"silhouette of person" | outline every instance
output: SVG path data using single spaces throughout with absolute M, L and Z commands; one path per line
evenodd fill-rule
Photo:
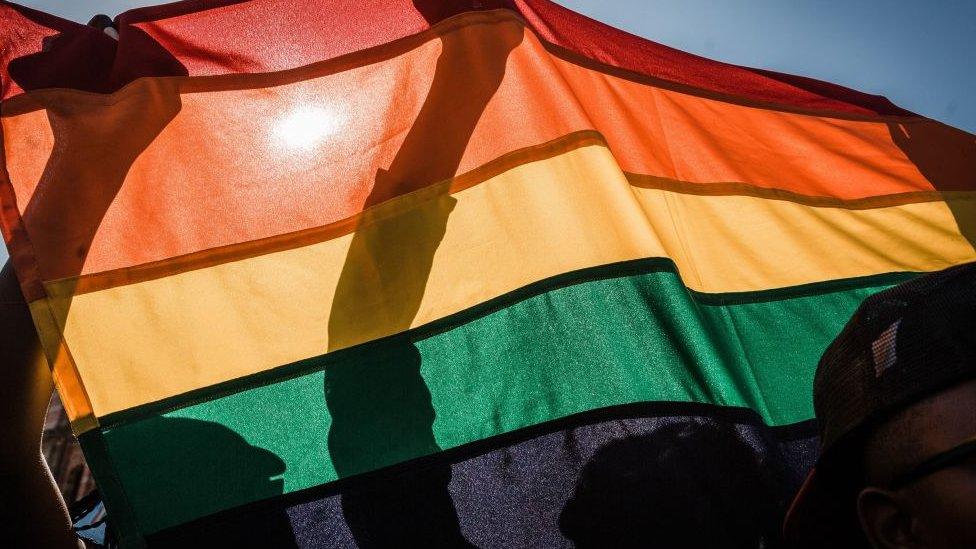
M 781 455 L 765 452 L 753 446 L 731 425 L 704 418 L 686 418 L 646 434 L 617 440 L 598 450 L 585 466 L 574 493 L 560 514 L 560 530 L 579 547 L 644 547 L 689 548 L 708 547 L 765 548 L 779 546 L 781 521 L 790 498 L 787 466 Z M 774 442 L 760 441 L 761 448 L 775 448 Z
M 283 494 L 284 482 L 280 477 L 286 470 L 285 463 L 274 453 L 250 444 L 239 434 L 218 423 L 193 419 L 164 417 L 158 416 L 138 424 L 130 442 L 142 448 L 157 448 L 166 444 L 166 451 L 151 451 L 140 454 L 137 461 L 148 474 L 142 477 L 126 478 L 127 486 L 136 487 L 133 493 L 150 494 L 170 505 L 206 514 L 236 506 L 242 501 L 255 501 Z M 273 509 L 256 515 L 230 516 L 226 521 L 208 522 L 204 528 L 194 528 L 193 524 L 155 537 L 152 546 L 173 546 L 270 547 L 281 548 L 296 547 L 290 521 L 284 510 Z
M 421 354 L 407 336 L 388 340 L 383 349 L 357 364 L 338 364 L 325 370 L 325 398 L 332 419 L 328 442 L 331 459 L 340 479 L 441 450 L 432 432 L 435 415 L 429 390 L 421 374 Z M 356 228 L 338 284 L 328 327 L 330 350 L 345 347 L 377 332 L 399 333 L 409 329 L 423 299 L 434 256 L 455 203 L 444 187 L 443 192 L 416 204 L 413 209 Z M 502 82 L 509 53 L 521 42 L 522 34 L 499 28 L 490 41 L 472 41 L 456 31 L 444 35 L 428 95 L 389 168 L 378 173 L 364 209 L 394 198 L 405 184 L 441 182 L 455 176 L 465 148 L 486 105 Z M 449 466 L 427 470 L 423 481 L 391 478 L 368 489 L 342 495 L 342 511 L 360 547 L 411 546 L 467 546 L 459 528 L 457 514 L 448 489 L 451 475 Z M 432 24 L 443 18 L 443 3 L 417 0 L 415 7 Z

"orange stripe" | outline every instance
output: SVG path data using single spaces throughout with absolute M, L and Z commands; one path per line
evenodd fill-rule
M 367 210 L 332 224 L 244 243 L 205 250 L 156 262 L 103 272 L 86 274 L 72 280 L 58 279 L 47 286 L 47 295 L 58 298 L 64 298 L 154 279 L 272 253 L 294 249 L 326 241 L 354 232 L 358 226 L 367 220 L 375 221 L 394 214 L 399 209 L 386 207 L 381 214 L 375 209 Z M 555 157 L 563 153 L 594 144 L 605 145 L 605 139 L 595 132 L 584 131 L 576 133 L 543 145 L 516 151 L 451 180 L 436 192 L 448 194 L 459 192 L 488 180 L 523 164 Z M 413 192 L 417 194 L 436 189 L 429 187 Z
M 2 118 L 4 132 L 19 137 L 5 142 L 8 167 L 27 230 L 37 250 L 41 277 L 46 280 L 119 269 L 341 222 L 370 205 L 470 171 L 509 152 L 547 142 L 577 131 L 596 130 L 605 135 L 623 171 L 690 183 L 738 182 L 799 196 L 857 200 L 893 194 L 933 199 L 932 191 L 976 190 L 973 136 L 930 121 L 872 122 L 824 118 L 750 108 L 664 90 L 583 67 L 552 55 L 518 19 L 505 11 L 481 14 L 435 30 L 441 36 L 395 58 L 321 77 L 324 65 L 288 72 L 285 85 L 247 89 L 249 75 L 237 75 L 238 89 L 203 92 L 220 79 L 164 78 L 138 80 L 118 93 L 104 96 L 64 90 L 34 92 L 32 100 L 45 109 Z M 254 75 L 261 86 L 270 86 L 275 75 Z M 485 96 L 484 106 L 469 99 Z
M 335 223 L 253 241 L 214 248 L 150 263 L 53 281 L 47 285 L 47 294 L 58 299 L 155 279 L 318 243 L 352 233 L 367 219 L 376 220 L 379 211 L 372 208 Z M 697 184 L 635 174 L 623 173 L 627 180 L 634 187 L 669 191 L 684 194 L 703 196 L 746 196 L 792 202 L 809 206 L 854 210 L 883 208 L 916 203 L 950 201 L 960 203 L 976 200 L 976 192 L 923 192 L 881 196 L 847 201 L 825 197 L 808 197 L 774 189 L 765 189 L 738 183 Z M 515 151 L 444 183 L 439 192 L 454 194 L 479 184 L 521 165 L 550 158 L 590 145 L 607 146 L 604 137 L 594 131 L 581 131 L 539 146 Z M 431 191 L 434 187 L 413 191 L 414 195 Z M 386 216 L 397 210 L 386 208 L 382 215 Z

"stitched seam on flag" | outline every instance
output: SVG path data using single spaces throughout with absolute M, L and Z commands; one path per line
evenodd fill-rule
M 687 265 L 691 273 L 697 281 L 699 287 L 705 287 L 702 275 L 697 263 L 688 245 L 684 227 L 676 211 L 677 206 L 668 192 L 664 192 L 661 197 L 671 222 L 677 240 L 683 255 L 687 259 L 683 263 Z M 660 116 L 659 94 L 655 93 L 651 95 L 654 106 L 654 111 L 657 116 L 657 125 L 660 130 L 660 135 L 668 155 L 668 159 L 675 174 L 679 179 L 682 175 L 678 170 L 678 166 L 674 161 L 674 155 L 671 148 L 671 142 L 669 138 L 669 128 L 665 127 L 663 120 Z
M 388 217 L 389 215 L 365 211 L 328 225 L 240 243 L 230 244 L 174 257 L 137 265 L 44 282 L 47 293 L 57 297 L 75 296 L 155 280 L 189 272 L 316 244 L 353 233 L 357 227 L 366 227 L 370 224 Z M 926 198 L 920 202 L 911 201 L 901 205 L 944 201 L 965 202 L 976 201 L 976 193 L 965 192 L 955 194 L 941 193 L 942 200 Z M 428 187 L 413 192 L 419 195 L 427 193 L 439 197 L 445 182 L 433 184 L 436 189 L 432 190 Z M 665 194 L 666 206 L 673 221 L 677 222 L 672 210 L 674 197 Z M 679 237 L 683 252 L 691 259 L 690 252 L 683 238 Z M 400 210 L 408 210 L 420 206 L 416 203 L 400 206 Z M 685 194 L 661 188 L 664 193 Z M 371 218 L 371 221 L 358 221 L 363 217 Z M 692 273 L 701 282 L 697 272 Z M 750 196 L 746 195 L 719 195 L 724 196 Z M 707 193 L 701 193 L 705 196 L 714 196 Z M 401 195 L 398 199 L 408 195 Z M 895 206 L 881 206 L 886 208 Z
M 36 257 L 31 240 L 25 226 L 18 206 L 16 193 L 10 179 L 6 161 L 5 133 L 0 123 L 0 224 L 7 246 L 10 260 L 15 269 L 20 287 L 26 301 L 30 302 L 46 296 Z
M 190 83 L 226 80 L 232 81 L 247 78 L 259 79 L 272 76 L 285 76 L 299 72 L 303 73 L 315 68 L 334 69 L 333 64 L 338 70 L 328 70 L 314 77 L 325 76 L 350 69 L 364 67 L 377 62 L 395 57 L 418 46 L 447 34 L 472 26 L 493 24 L 501 22 L 520 22 L 524 27 L 529 28 L 524 20 L 518 14 L 506 9 L 463 13 L 448 18 L 429 28 L 418 33 L 402 37 L 387 43 L 341 55 L 337 57 L 282 70 L 248 73 L 232 73 L 192 76 L 146 76 L 137 78 L 118 89 L 109 93 L 102 93 L 67 87 L 53 87 L 31 90 L 28 95 L 20 95 L 3 101 L 6 105 L 15 104 L 11 109 L 17 109 L 19 102 L 28 100 L 21 97 L 35 97 L 53 93 L 65 93 L 74 95 L 81 100 L 88 100 L 97 105 L 110 106 L 121 100 L 116 96 L 124 94 L 139 81 L 154 79 Z M 365 59 L 357 63 L 349 62 L 360 57 Z M 413 46 L 405 51 L 403 46 Z M 281 86 L 292 82 L 285 80 Z M 302 81 L 308 78 L 297 78 Z M 195 93 L 191 91 L 183 93 Z
M 330 69 L 318 77 L 361 67 L 398 56 L 433 39 L 469 26 L 516 22 L 534 35 L 548 52 L 566 61 L 591 70 L 651 87 L 658 88 L 682 94 L 751 108 L 825 118 L 879 122 L 898 122 L 929 121 L 925 117 L 918 115 L 895 115 L 861 114 L 830 110 L 799 107 L 701 88 L 676 82 L 601 62 L 575 51 L 548 41 L 515 10 L 501 9 L 461 13 L 448 18 L 421 32 L 396 39 L 387 43 L 342 55 L 335 58 L 277 71 L 190 76 L 151 76 L 137 78 L 116 91 L 106 94 L 70 88 L 47 88 L 31 91 L 6 99 L 0 111 L 0 115 L 11 115 L 26 112 L 24 108 L 34 108 L 31 101 L 24 99 L 37 94 L 52 92 L 66 92 L 92 98 L 96 101 L 110 101 L 99 104 L 110 105 L 114 102 L 110 98 L 124 91 L 138 81 L 146 79 L 165 79 L 193 85 L 197 83 L 234 82 L 250 79 L 260 80 L 272 77 L 284 78 L 295 73 L 321 68 Z M 191 89 L 183 93 L 194 93 Z M 280 85 L 292 82 L 284 81 Z
M 41 108 L 36 98 L 51 94 L 71 94 L 75 99 L 103 106 L 111 106 L 126 98 L 122 95 L 143 95 L 150 91 L 129 91 L 141 81 L 155 80 L 174 83 L 179 86 L 182 94 L 252 88 L 263 80 L 273 80 L 259 87 L 276 87 L 364 67 L 397 57 L 435 39 L 471 26 L 486 25 L 509 22 L 519 22 L 524 29 L 532 30 L 518 14 L 506 9 L 464 13 L 450 17 L 423 31 L 369 48 L 348 53 L 334 58 L 282 70 L 250 73 L 234 73 L 192 76 L 148 76 L 136 78 L 119 89 L 109 93 L 100 93 L 72 88 L 56 87 L 38 89 L 4 100 L 0 107 L 0 116 L 13 116 Z M 227 83 L 222 87 L 213 87 L 214 83 Z M 317 71 L 314 76 L 305 75 L 311 71 Z
M 581 130 L 539 145 L 524 148 L 505 154 L 477 168 L 453 178 L 446 179 L 375 205 L 347 218 L 325 225 L 241 243 L 237 243 L 134 266 L 44 282 L 47 294 L 59 297 L 69 297 L 164 277 L 185 272 L 319 243 L 344 236 L 401 212 L 418 207 L 423 200 L 429 200 L 443 196 L 445 188 L 452 194 L 465 190 L 520 166 L 553 158 L 565 153 L 593 145 L 606 147 L 606 139 L 596 130 Z
M 912 204 L 946 201 L 976 201 L 976 192 L 960 190 L 956 191 L 913 191 L 884 195 L 847 199 L 824 196 L 806 195 L 787 190 L 760 186 L 739 182 L 713 182 L 699 183 L 658 176 L 624 172 L 633 186 L 648 189 L 657 189 L 682 194 L 701 196 L 741 196 L 789 202 L 819 208 L 833 208 L 851 210 L 863 210 L 884 208 Z
M 714 293 L 706 293 L 690 290 L 701 303 L 709 305 L 735 305 L 754 304 L 816 296 L 865 288 L 878 287 L 887 287 L 911 280 L 925 273 L 912 271 L 900 271 L 809 283 L 793 286 L 763 290 L 756 290 L 740 292 Z
M 765 417 L 771 417 L 770 412 L 771 408 L 761 389 L 762 385 L 758 381 L 755 375 L 755 368 L 748 349 L 743 343 L 742 333 L 728 309 L 722 307 L 720 316 L 729 328 L 727 332 L 734 336 L 731 340 L 738 346 L 739 354 L 743 357 L 746 367 L 739 370 L 749 376 L 750 383 L 736 387 L 739 394 L 751 396 L 751 407 Z M 736 379 L 730 375 L 730 379 Z
M 664 192 L 662 198 L 675 231 L 675 235 L 681 248 L 683 254 L 687 259 L 685 263 L 690 269 L 692 274 L 697 280 L 699 287 L 704 288 L 706 287 L 697 262 L 687 241 L 685 227 L 679 215 L 675 210 L 678 206 L 674 203 L 674 199 L 669 193 Z
M 134 508 L 128 495 L 124 485 L 119 477 L 117 473 L 117 467 L 110 453 L 106 447 L 105 455 L 105 459 L 107 463 L 107 474 L 111 475 L 114 482 L 118 487 L 119 494 L 131 517 L 131 523 L 137 534 L 138 538 L 132 541 L 144 545 L 142 530 L 139 525 L 138 520 L 134 512 Z
M 186 392 L 182 394 L 103 415 L 99 420 L 101 427 L 108 429 L 134 422 L 146 417 L 163 414 L 245 391 L 286 381 L 358 359 L 361 353 L 376 348 L 383 352 L 384 345 L 396 340 L 421 341 L 500 311 L 525 300 L 559 289 L 595 281 L 615 279 L 666 271 L 680 276 L 672 259 L 656 257 L 618 262 L 569 272 L 527 285 L 469 308 L 415 328 L 260 372 Z M 709 294 L 686 289 L 695 301 L 704 305 L 730 305 L 766 302 L 833 293 L 856 289 L 890 285 L 918 276 L 913 273 L 888 273 L 777 289 L 729 294 Z
M 0 218 L 11 261 L 15 268 L 21 289 L 27 303 L 41 302 L 42 313 L 47 317 L 47 328 L 38 324 L 32 313 L 31 320 L 48 361 L 54 382 L 59 391 L 66 386 L 65 376 L 70 376 L 70 382 L 77 386 L 82 402 L 76 402 L 70 397 L 74 392 L 64 392 L 63 406 L 71 419 L 70 426 L 75 435 L 98 427 L 98 422 L 94 414 L 91 401 L 67 343 L 63 336 L 63 327 L 59 326 L 50 304 L 50 300 L 39 274 L 39 268 L 32 242 L 23 221 L 6 164 L 3 126 L 0 124 L 0 209 Z
M 117 473 L 116 465 L 108 450 L 104 437 L 103 430 L 91 430 L 79 436 L 79 440 L 96 480 L 99 484 L 103 493 L 107 511 L 112 514 L 112 526 L 121 539 L 122 546 L 127 548 L 130 541 L 134 546 L 141 547 L 145 545 L 144 536 L 140 527 L 130 500 L 122 482 Z
M 57 318 L 50 305 L 50 297 L 44 297 L 42 310 L 48 317 L 48 321 L 54 330 L 57 341 L 56 348 L 52 350 L 54 359 L 51 364 L 52 374 L 56 381 L 56 385 L 60 389 L 66 386 L 64 376 L 68 375 L 77 387 L 83 400 L 80 407 L 71 398 L 65 398 L 62 403 L 71 418 L 70 425 L 72 431 L 76 436 L 99 426 L 98 421 L 94 414 L 91 400 L 66 340 L 63 336 L 64 327 L 59 325 Z M 66 392 L 67 397 L 71 392 Z
M 387 210 L 400 211 L 417 207 L 418 203 L 402 204 L 428 193 L 440 197 L 445 186 L 451 194 L 463 191 L 525 164 L 551 159 L 561 154 L 593 145 L 609 148 L 605 137 L 595 130 L 580 130 L 541 144 L 516 150 L 460 175 L 396 197 L 329 224 L 254 240 L 214 247 L 173 257 L 126 267 L 43 282 L 45 294 L 55 297 L 69 297 L 156 279 L 319 243 L 349 234 L 360 228 L 394 213 L 383 213 Z M 624 172 L 629 183 L 640 188 L 657 189 L 671 193 L 701 196 L 743 196 L 792 202 L 807 206 L 860 210 L 890 207 L 909 204 L 945 201 L 976 201 L 976 191 L 923 191 L 849 200 L 799 195 L 791 192 L 752 186 L 744 183 L 695 183 Z M 669 214 L 675 220 L 672 205 L 667 202 Z M 683 247 L 685 253 L 691 259 L 688 248 Z
M 768 430 L 777 443 L 785 443 L 816 437 L 818 433 L 816 419 L 811 419 L 786 425 L 776 426 L 767 425 L 757 413 L 749 408 L 692 402 L 648 401 L 604 407 L 573 414 L 467 443 L 411 460 L 304 489 L 248 503 L 196 518 L 182 524 L 165 528 L 148 536 L 150 540 L 195 524 L 210 522 L 220 522 L 234 516 L 272 503 L 283 506 L 298 505 L 337 494 L 365 483 L 373 483 L 421 469 L 447 464 L 455 464 L 496 451 L 565 430 L 608 422 L 635 419 L 675 417 L 697 417 L 726 421 L 732 424 L 759 427 Z
M 628 69 L 607 64 L 590 58 L 583 54 L 550 42 L 538 35 L 530 25 L 528 29 L 533 32 L 547 51 L 569 63 L 604 74 L 639 84 L 680 94 L 760 110 L 779 112 L 821 118 L 870 122 L 926 122 L 931 120 L 926 117 L 916 114 L 908 115 L 898 115 L 862 114 L 840 111 L 802 107 L 771 101 L 764 101 L 740 95 L 709 90 L 664 79 Z
M 357 359 L 360 352 L 371 347 L 381 347 L 386 343 L 400 339 L 417 342 L 448 331 L 459 326 L 500 311 L 522 301 L 559 289 L 589 282 L 664 271 L 677 272 L 676 266 L 670 258 L 649 258 L 621 262 L 569 272 L 527 285 L 469 308 L 417 327 L 321 355 L 189 392 L 155 402 L 108 414 L 101 418 L 101 423 L 104 427 L 109 428 L 136 421 L 140 417 L 156 414 L 163 414 L 248 390 L 292 379 Z M 188 397 L 199 392 L 202 396 Z M 134 414 L 137 419 L 129 419 Z M 323 360 L 326 355 L 331 358 Z

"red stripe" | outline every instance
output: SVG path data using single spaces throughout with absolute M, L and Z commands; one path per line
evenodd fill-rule
M 113 91 L 141 76 L 191 75 L 195 76 L 276 71 L 303 66 L 384 44 L 422 31 L 448 17 L 467 11 L 507 8 L 519 13 L 540 36 L 550 43 L 589 60 L 639 74 L 687 89 L 788 108 L 865 115 L 909 115 L 886 99 L 811 79 L 725 64 L 685 53 L 612 28 L 545 0 L 389 0 L 365 3 L 360 0 L 339 0 L 331 2 L 253 0 L 245 3 L 233 0 L 190 0 L 166 5 L 131 10 L 117 17 L 120 34 L 119 43 L 92 29 L 10 3 L 0 3 L 0 34 L 13 37 L 0 54 L 3 99 L 43 87 L 68 87 L 104 93 Z M 44 46 L 44 37 L 56 35 L 55 39 Z
M 546 0 L 515 0 L 522 15 L 543 39 L 598 62 L 674 83 L 710 92 L 735 96 L 758 102 L 777 104 L 797 108 L 869 115 L 908 115 L 913 114 L 895 105 L 883 97 L 867 94 L 837 85 L 812 79 L 727 64 L 690 54 L 642 38 L 601 23 Z

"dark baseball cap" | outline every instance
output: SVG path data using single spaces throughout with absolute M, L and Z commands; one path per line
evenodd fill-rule
M 853 540 L 863 539 L 856 513 L 856 496 L 863 484 L 862 457 L 864 436 L 896 412 L 935 393 L 976 377 L 976 263 L 969 263 L 922 276 L 874 295 L 865 300 L 820 360 L 814 380 L 814 407 L 821 436 L 821 454 L 817 464 L 804 483 L 787 514 L 784 529 L 787 540 L 800 547 L 850 546 Z

